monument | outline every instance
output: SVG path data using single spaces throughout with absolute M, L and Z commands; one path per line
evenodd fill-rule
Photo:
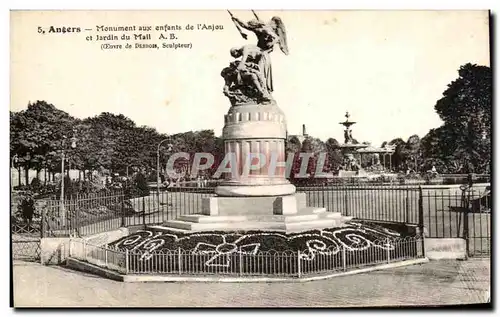
M 278 106 L 272 95 L 274 88 L 270 55 L 277 45 L 285 56 L 289 54 L 285 27 L 283 21 L 278 17 L 274 17 L 268 22 L 262 22 L 255 13 L 256 19 L 246 22 L 235 17 L 229 12 L 233 21 L 244 38 L 242 28 L 254 33 L 258 40 L 257 45 L 250 44 L 232 48 L 228 53 L 234 58 L 220 73 L 224 80 L 223 92 L 230 102 L 231 106 L 224 118 L 223 135 L 226 158 L 233 158 L 229 162 L 231 172 L 226 173 L 224 181 L 215 189 L 216 196 L 203 198 L 201 214 L 185 215 L 176 220 L 168 221 L 165 225 L 171 228 L 192 231 L 215 230 L 267 230 L 291 232 L 339 226 L 345 221 L 350 219 L 337 212 L 326 212 L 326 208 L 314 207 L 307 207 L 305 193 L 296 193 L 296 188 L 286 178 L 285 156 L 286 122 L 285 114 Z

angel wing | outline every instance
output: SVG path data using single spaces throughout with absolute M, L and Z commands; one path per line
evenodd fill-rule
M 276 16 L 271 19 L 274 23 L 275 25 L 274 30 L 277 35 L 278 35 L 279 39 L 279 45 L 282 52 L 286 55 L 290 54 L 289 53 L 287 42 L 286 31 L 284 24 L 280 18 Z

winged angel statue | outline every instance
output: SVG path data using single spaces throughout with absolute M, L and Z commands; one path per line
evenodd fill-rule
M 281 50 L 285 55 L 289 54 L 287 42 L 285 26 L 280 18 L 276 16 L 266 23 L 260 20 L 254 11 L 255 19 L 245 22 L 235 17 L 229 12 L 233 21 L 243 38 L 247 39 L 247 34 L 245 34 L 241 28 L 251 31 L 257 36 L 257 45 L 245 45 L 241 47 L 235 47 L 231 49 L 230 53 L 236 60 L 230 63 L 229 67 L 224 68 L 220 75 L 225 79 L 224 93 L 230 100 L 233 105 L 247 104 L 252 102 L 261 103 L 272 102 L 271 94 L 273 90 L 272 69 L 270 57 L 270 53 L 274 50 L 275 45 L 278 44 Z

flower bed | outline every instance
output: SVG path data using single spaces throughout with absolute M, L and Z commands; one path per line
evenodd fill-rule
M 191 274 L 290 275 L 314 273 L 344 269 L 403 259 L 419 257 L 418 238 L 403 232 L 398 232 L 385 227 L 353 221 L 344 227 L 318 230 L 287 234 L 276 232 L 250 231 L 242 232 L 202 232 L 185 234 L 162 229 L 154 229 L 142 230 L 116 241 L 108 246 L 114 250 L 125 251 L 128 256 L 126 271 L 130 273 L 158 273 L 163 274 L 187 272 Z

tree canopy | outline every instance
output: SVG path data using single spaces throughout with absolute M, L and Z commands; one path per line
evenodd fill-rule
M 61 168 L 61 150 L 64 149 L 67 162 L 74 168 L 81 170 L 98 170 L 124 174 L 127 169 L 134 167 L 148 171 L 156 170 L 156 161 L 158 145 L 162 140 L 169 138 L 166 134 L 159 133 L 156 129 L 144 126 L 137 126 L 135 122 L 121 114 L 115 114 L 107 112 L 81 120 L 73 117 L 45 101 L 38 101 L 29 104 L 26 110 L 15 112 L 10 112 L 10 142 L 11 158 L 17 155 L 18 165 L 28 169 L 40 170 L 45 167 L 52 172 L 59 172 Z M 220 138 L 216 137 L 212 130 L 202 130 L 176 134 L 170 137 L 171 142 L 164 142 L 160 148 L 160 166 L 164 168 L 170 153 L 166 150 L 167 143 L 173 143 L 173 151 L 181 151 L 193 154 L 199 152 L 219 153 L 224 150 Z M 75 148 L 70 146 L 75 141 Z
M 63 148 L 68 162 L 72 167 L 81 170 L 106 170 L 110 172 L 123 174 L 131 168 L 135 168 L 151 173 L 156 171 L 156 157 L 159 149 L 160 167 L 164 168 L 172 152 L 185 152 L 191 154 L 188 160 L 177 160 L 175 167 L 182 168 L 191 164 L 194 154 L 201 152 L 215 154 L 215 163 L 208 173 L 213 175 L 224 156 L 224 141 L 215 135 L 213 130 L 191 131 L 168 136 L 151 127 L 139 126 L 132 120 L 123 115 L 104 112 L 96 116 L 83 119 L 75 118 L 45 101 L 37 101 L 28 105 L 27 109 L 17 112 L 10 112 L 10 157 L 17 156 L 17 166 L 38 171 L 45 169 L 51 172 L 61 171 L 62 153 Z M 491 171 L 492 74 L 490 67 L 468 64 L 462 65 L 458 71 L 458 78 L 450 83 L 434 106 L 435 111 L 444 122 L 441 126 L 430 130 L 423 138 L 413 134 L 406 140 L 396 138 L 381 145 L 395 145 L 395 151 L 392 157 L 392 166 L 398 170 L 410 168 L 420 172 L 435 166 L 442 173 L 487 173 Z M 296 137 L 288 138 L 286 145 L 286 153 L 296 153 L 293 170 L 298 172 L 298 152 L 312 153 L 313 158 L 308 168 L 308 172 L 314 173 L 320 153 L 327 152 L 325 171 L 332 171 L 342 163 L 342 156 L 338 146 L 339 142 L 331 137 L 325 142 L 309 136 L 302 142 Z M 164 143 L 158 149 L 158 144 L 168 138 Z M 70 146 L 73 141 L 77 142 L 74 148 Z M 28 184 L 28 174 L 26 173 L 26 184 Z
M 450 172 L 460 173 L 475 172 L 486 172 L 490 170 L 491 158 L 492 82 L 492 75 L 491 68 L 486 66 L 480 66 L 468 63 L 460 67 L 458 72 L 459 77 L 448 85 L 447 89 L 443 93 L 443 97 L 436 102 L 435 109 L 437 113 L 443 121 L 443 125 L 436 129 L 431 130 L 422 141 L 425 154 L 430 158 L 437 159 L 454 169 Z

